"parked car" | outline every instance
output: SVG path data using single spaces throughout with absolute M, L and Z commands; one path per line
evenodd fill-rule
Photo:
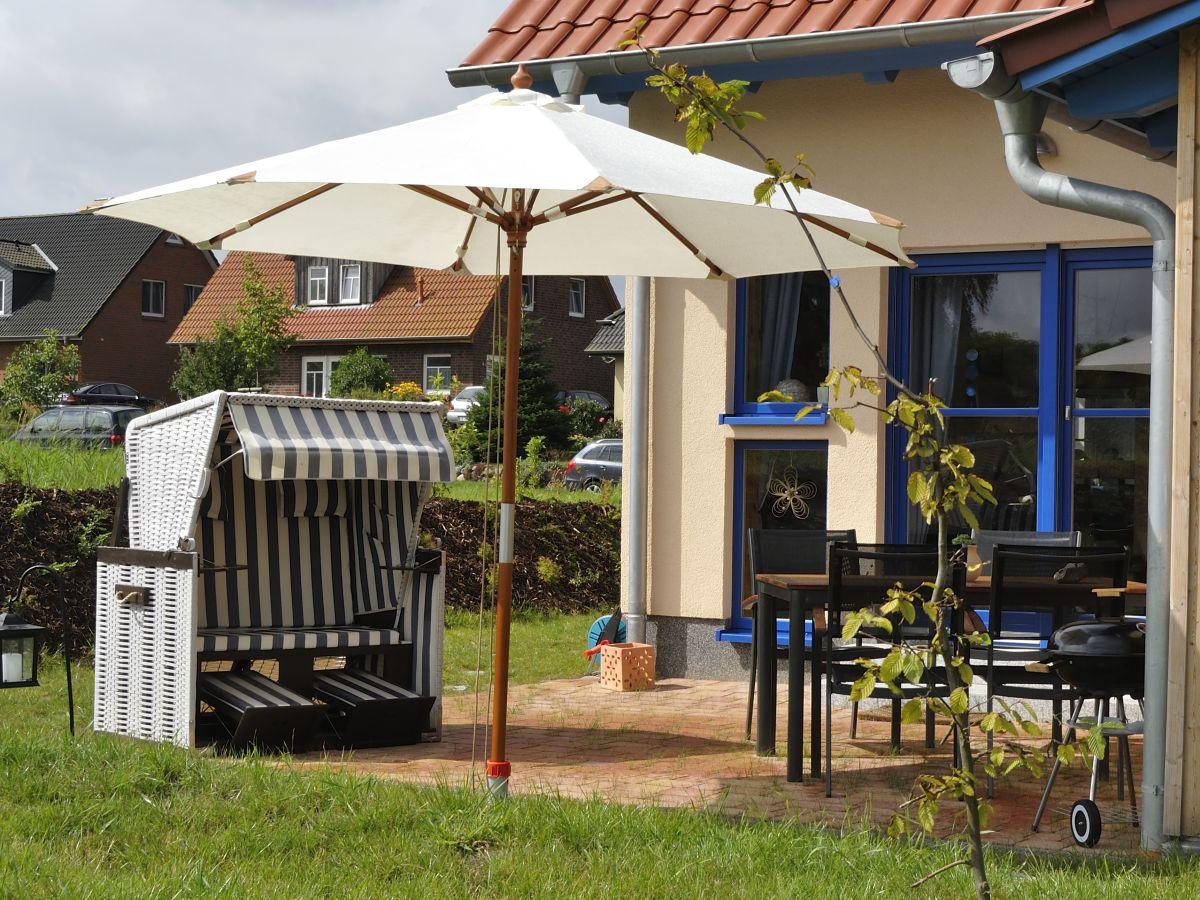
M 94 406 L 56 407 L 42 413 L 14 433 L 11 439 L 19 442 L 45 444 L 60 443 L 99 448 L 123 446 L 127 427 L 132 420 L 146 413 L 142 408 L 130 406 Z
M 155 404 L 156 400 L 142 394 L 127 384 L 111 382 L 98 382 L 79 385 L 61 397 L 61 403 L 68 405 L 98 405 L 135 406 L 145 409 Z
M 587 390 L 560 390 L 556 396 L 556 400 L 563 412 L 567 412 L 572 401 L 581 400 L 586 400 L 601 406 L 607 415 L 612 413 L 612 403 L 602 395 L 596 392 Z
M 459 425 L 465 422 L 471 408 L 479 403 L 485 392 L 485 387 L 476 385 L 463 388 L 450 402 L 446 418 L 447 425 Z
M 568 463 L 564 471 L 564 485 L 569 489 L 580 489 L 597 493 L 605 483 L 620 483 L 622 476 L 622 439 L 607 438 L 591 442 L 579 451 Z

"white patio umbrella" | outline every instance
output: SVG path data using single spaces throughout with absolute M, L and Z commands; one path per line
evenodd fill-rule
M 1147 334 L 1103 350 L 1088 355 L 1080 359 L 1076 365 L 1076 370 L 1124 372 L 1149 376 L 1151 372 L 1151 337 Z
M 442 115 L 235 166 L 87 206 L 105 215 L 149 223 L 183 236 L 201 247 L 358 259 L 475 273 L 495 271 L 498 228 L 509 250 L 502 458 L 502 475 L 492 739 L 487 772 L 492 789 L 501 794 L 507 787 L 506 724 L 509 624 L 512 591 L 517 397 L 522 274 L 627 275 L 693 278 L 724 278 L 821 269 L 911 264 L 899 244 L 900 222 L 813 190 L 800 191 L 795 200 L 820 252 L 820 260 L 777 197 L 774 207 L 753 204 L 753 189 L 764 175 L 585 114 L 582 109 L 529 90 L 531 79 L 521 66 L 513 79 L 513 91 L 486 95 Z

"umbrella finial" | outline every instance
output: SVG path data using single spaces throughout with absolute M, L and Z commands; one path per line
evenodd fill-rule
M 523 63 L 520 63 L 510 80 L 512 87 L 519 90 L 525 90 L 530 89 L 533 83 L 533 79 L 526 69 Z

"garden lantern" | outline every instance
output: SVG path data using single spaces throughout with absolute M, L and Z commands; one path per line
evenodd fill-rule
M 29 623 L 12 609 L 23 595 L 27 579 L 34 574 L 43 573 L 50 575 L 55 584 L 57 600 L 62 617 L 62 635 L 69 717 L 69 730 L 73 738 L 75 733 L 73 691 L 70 662 L 71 646 L 71 632 L 61 576 L 55 569 L 45 565 L 33 565 L 22 573 L 16 592 L 4 613 L 0 613 L 0 689 L 38 686 L 37 674 L 41 645 L 47 632 L 46 628 Z
M 10 611 L 0 614 L 0 688 L 34 687 L 38 685 L 37 674 L 39 651 L 46 629 L 29 623 L 17 613 Z

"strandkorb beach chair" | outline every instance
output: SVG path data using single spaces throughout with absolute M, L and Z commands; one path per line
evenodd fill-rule
M 333 400 L 215 392 L 134 420 L 126 438 L 127 467 L 113 543 L 98 553 L 95 702 L 95 730 L 186 746 L 209 743 L 232 747 L 343 747 L 412 742 L 439 736 L 445 560 L 441 550 L 419 546 L 421 511 L 435 483 L 453 480 L 454 465 L 437 404 Z

